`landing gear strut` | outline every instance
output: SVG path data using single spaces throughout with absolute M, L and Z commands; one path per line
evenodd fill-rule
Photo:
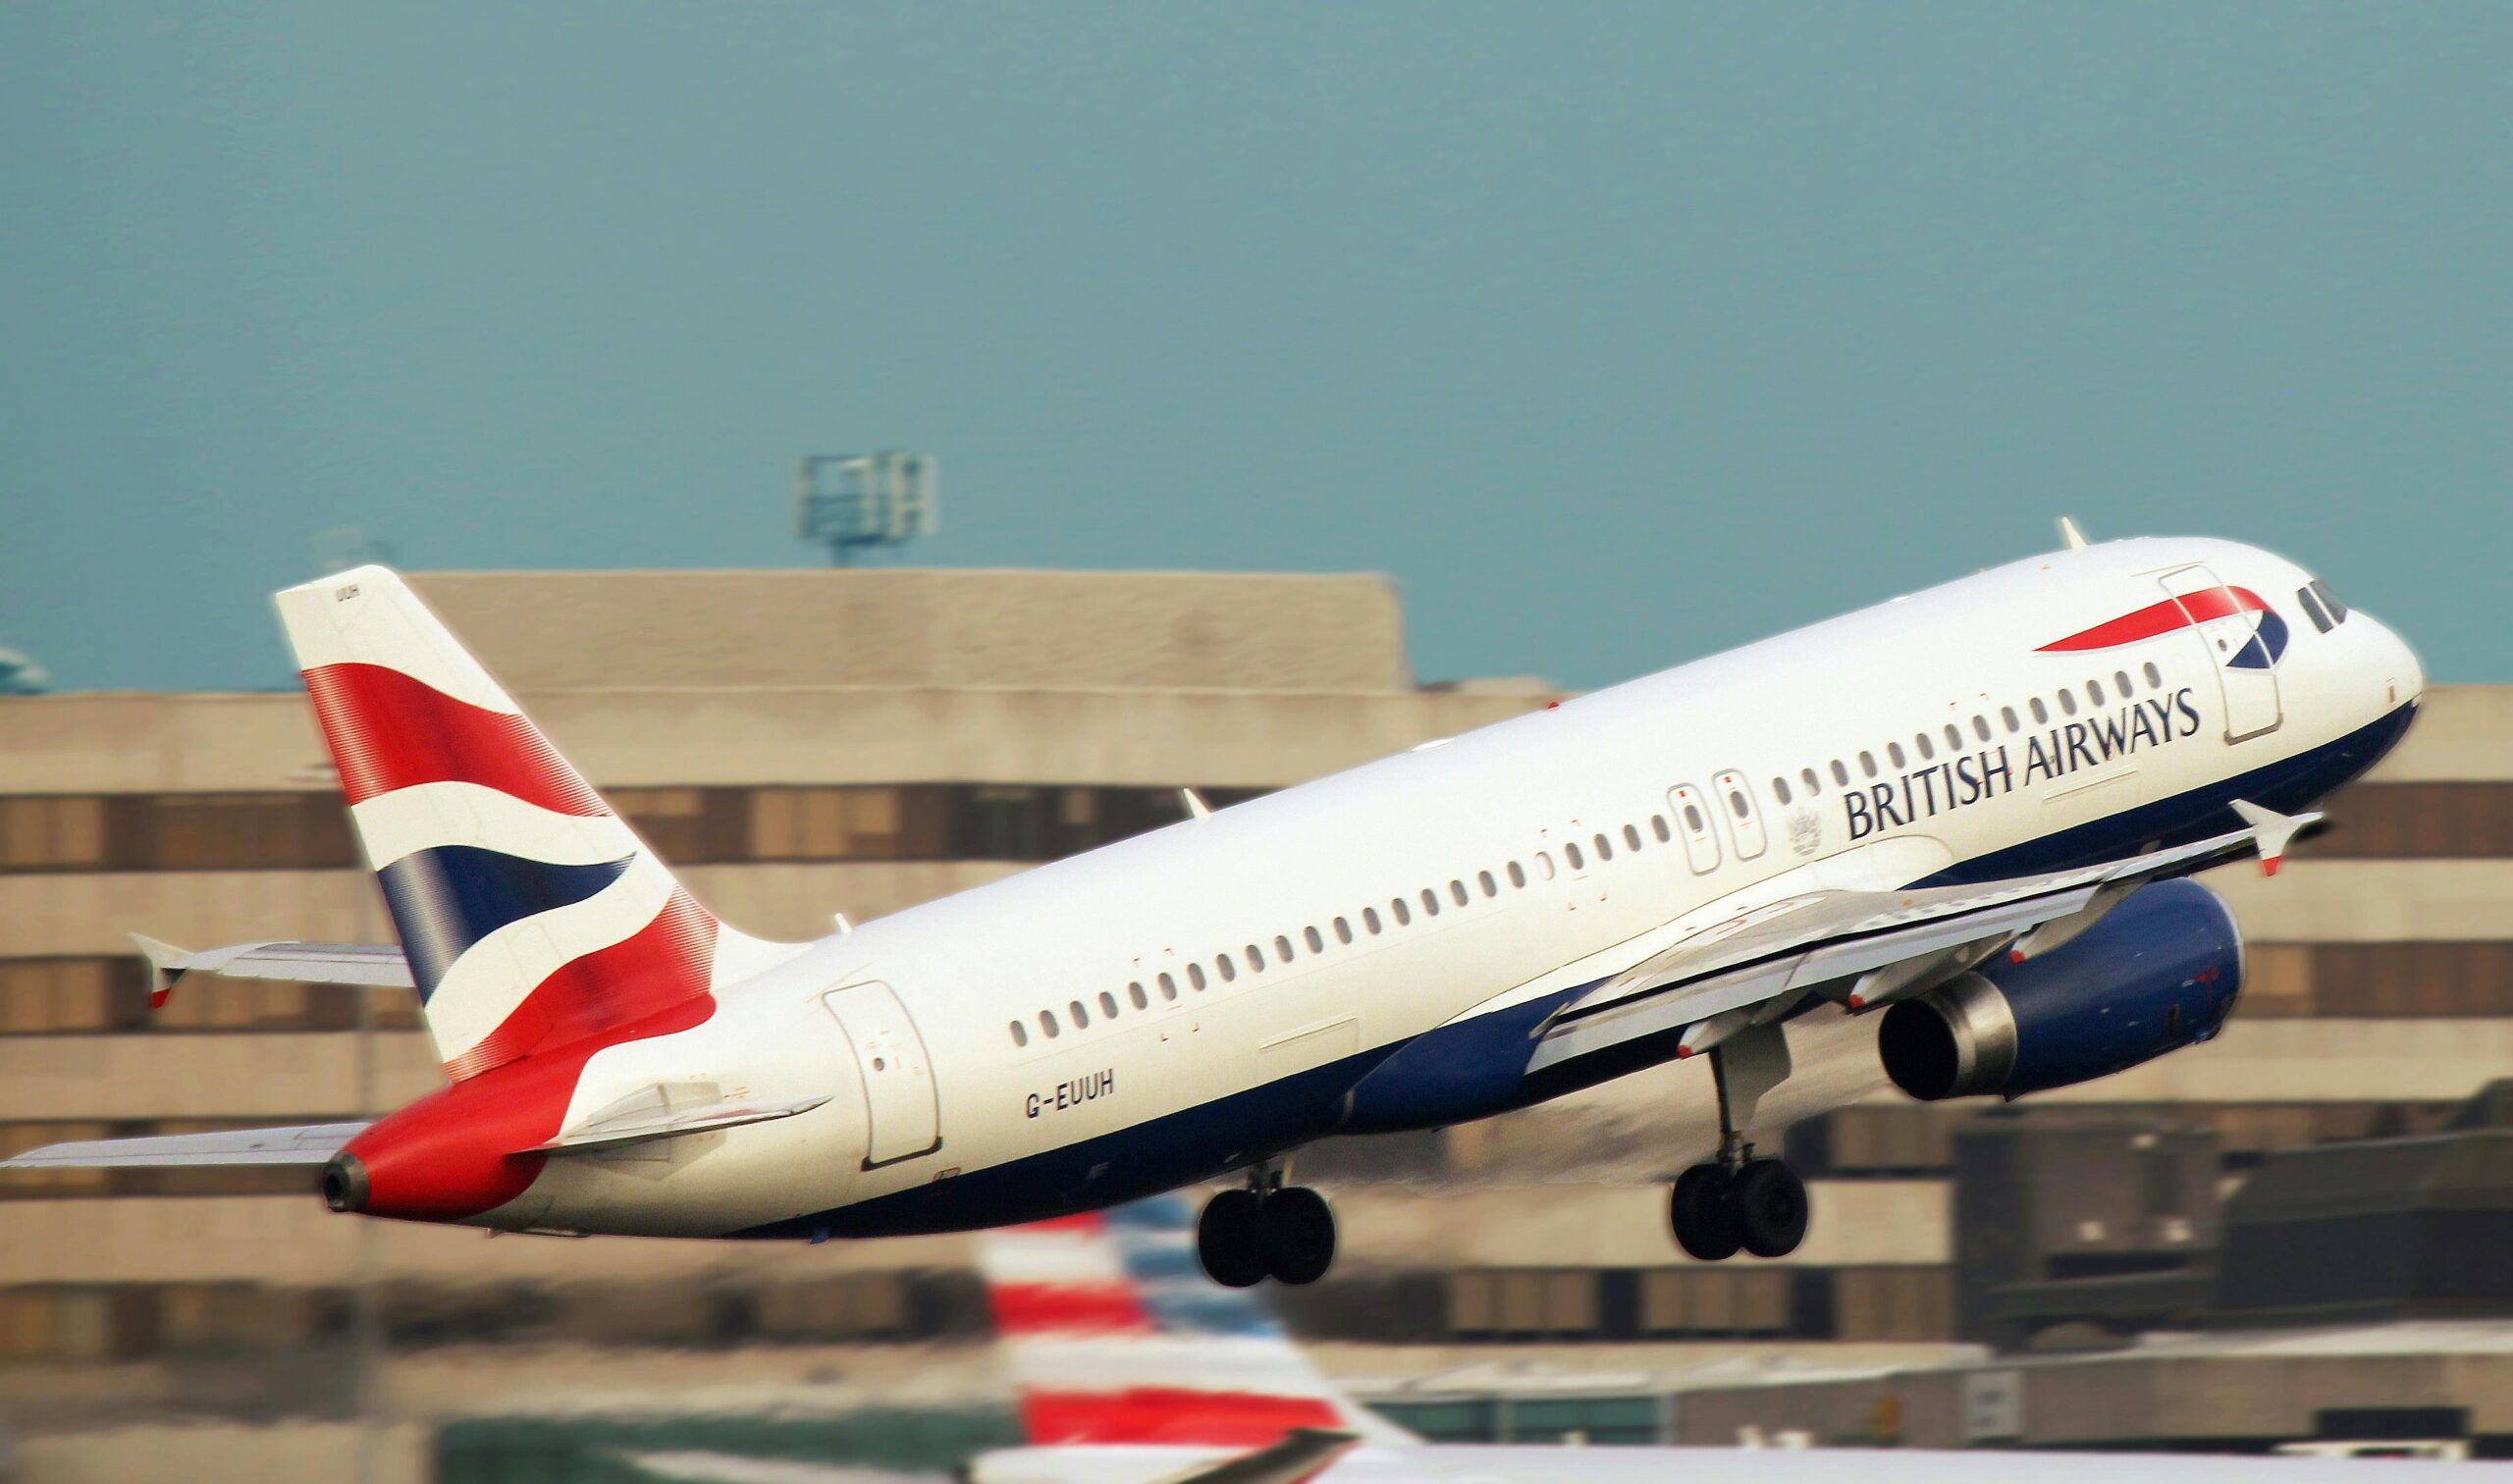
M 1721 1123 L 1720 1150 L 1712 1161 L 1690 1167 L 1676 1182 L 1670 1197 L 1670 1219 L 1677 1242 L 1687 1254 L 1702 1261 L 1722 1261 L 1741 1249 L 1760 1257 L 1781 1257 L 1794 1251 L 1805 1236 L 1810 1210 L 1804 1183 L 1782 1159 L 1756 1156 L 1738 1129 L 1761 1094 L 1790 1074 L 1789 1052 L 1780 1025 L 1748 1030 L 1710 1049 Z
M 1206 1274 L 1224 1287 L 1246 1288 L 1268 1276 L 1287 1285 L 1306 1285 L 1322 1277 L 1332 1264 L 1336 1244 L 1335 1220 L 1325 1200 L 1311 1189 L 1282 1184 L 1284 1171 L 1266 1165 L 1252 1173 L 1247 1188 L 1222 1192 L 1207 1201 L 1198 1225 L 1198 1254 Z

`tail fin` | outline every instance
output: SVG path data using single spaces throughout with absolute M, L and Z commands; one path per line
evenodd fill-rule
M 1331 1429 L 1378 1442 L 1414 1441 L 1411 1435 L 1352 1401 L 1301 1352 L 1254 1293 L 1219 1287 L 1202 1273 L 1195 1253 L 1192 1207 L 1176 1194 L 1144 1199 L 1109 1210 L 983 1233 L 980 1259 L 998 1337 L 1013 1375 L 1029 1442 L 1039 1446 L 1126 1444 L 1264 1447 L 1302 1428 Z
M 276 603 L 347 798 L 353 826 L 402 942 L 432 1037 L 450 1075 L 458 1080 L 550 1047 L 591 1038 L 700 997 L 777 959 L 780 950 L 728 929 L 695 900 L 394 571 L 368 565 L 278 593 Z

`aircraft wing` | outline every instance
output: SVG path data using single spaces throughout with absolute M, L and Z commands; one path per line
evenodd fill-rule
M 414 980 L 402 951 L 398 945 L 261 940 L 195 952 L 134 932 L 131 939 L 150 963 L 152 972 L 152 1006 L 162 1007 L 178 980 L 195 970 L 233 978 L 254 978 L 323 983 L 414 986 Z
M 0 1161 L 0 1169 L 129 1168 L 321 1165 L 368 1125 L 360 1121 L 330 1124 L 65 1142 L 35 1148 Z
M 1816 888 L 1779 896 L 1705 927 L 1596 986 L 1548 1022 L 1527 1071 L 1533 1073 L 1646 1036 L 1682 1032 L 1679 1055 L 1706 1049 L 1738 1031 L 1781 1019 L 1817 991 L 1863 1009 L 1920 991 L 1969 969 L 2003 949 L 2022 957 L 2056 948 L 2081 931 L 2138 886 L 2258 849 L 2268 870 L 2293 835 L 2322 819 L 2317 813 L 2289 818 L 2238 803 L 2246 827 L 2190 844 L 2069 871 L 1966 885 L 1888 891 Z

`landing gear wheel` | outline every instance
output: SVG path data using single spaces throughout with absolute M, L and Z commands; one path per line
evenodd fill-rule
M 1700 1261 L 1720 1261 L 1736 1254 L 1743 1241 L 1731 1175 L 1719 1164 L 1699 1164 L 1686 1169 L 1674 1186 L 1670 1203 L 1671 1224 L 1678 1244 L 1689 1255 Z
M 1266 1259 L 1260 1241 L 1260 1201 L 1255 1191 L 1227 1190 L 1209 1198 L 1199 1220 L 1197 1244 L 1200 1262 L 1211 1280 L 1226 1287 L 1247 1289 L 1266 1276 Z
M 1312 1190 L 1291 1186 L 1277 1191 L 1263 1200 L 1259 1214 L 1258 1229 L 1264 1271 L 1278 1282 L 1294 1286 L 1312 1283 L 1327 1273 L 1337 1248 L 1334 1217 L 1325 1200 Z
M 1801 1179 L 1782 1160 L 1767 1158 L 1749 1161 L 1733 1180 L 1730 1207 L 1744 1249 L 1757 1257 L 1772 1258 L 1785 1256 L 1796 1249 L 1806 1234 L 1810 1211 L 1808 1194 Z

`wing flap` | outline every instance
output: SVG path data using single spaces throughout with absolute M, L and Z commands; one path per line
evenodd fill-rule
M 28 1150 L 0 1162 L 0 1169 L 160 1168 L 231 1166 L 321 1165 L 368 1125 L 360 1121 L 331 1124 L 64 1142 Z

